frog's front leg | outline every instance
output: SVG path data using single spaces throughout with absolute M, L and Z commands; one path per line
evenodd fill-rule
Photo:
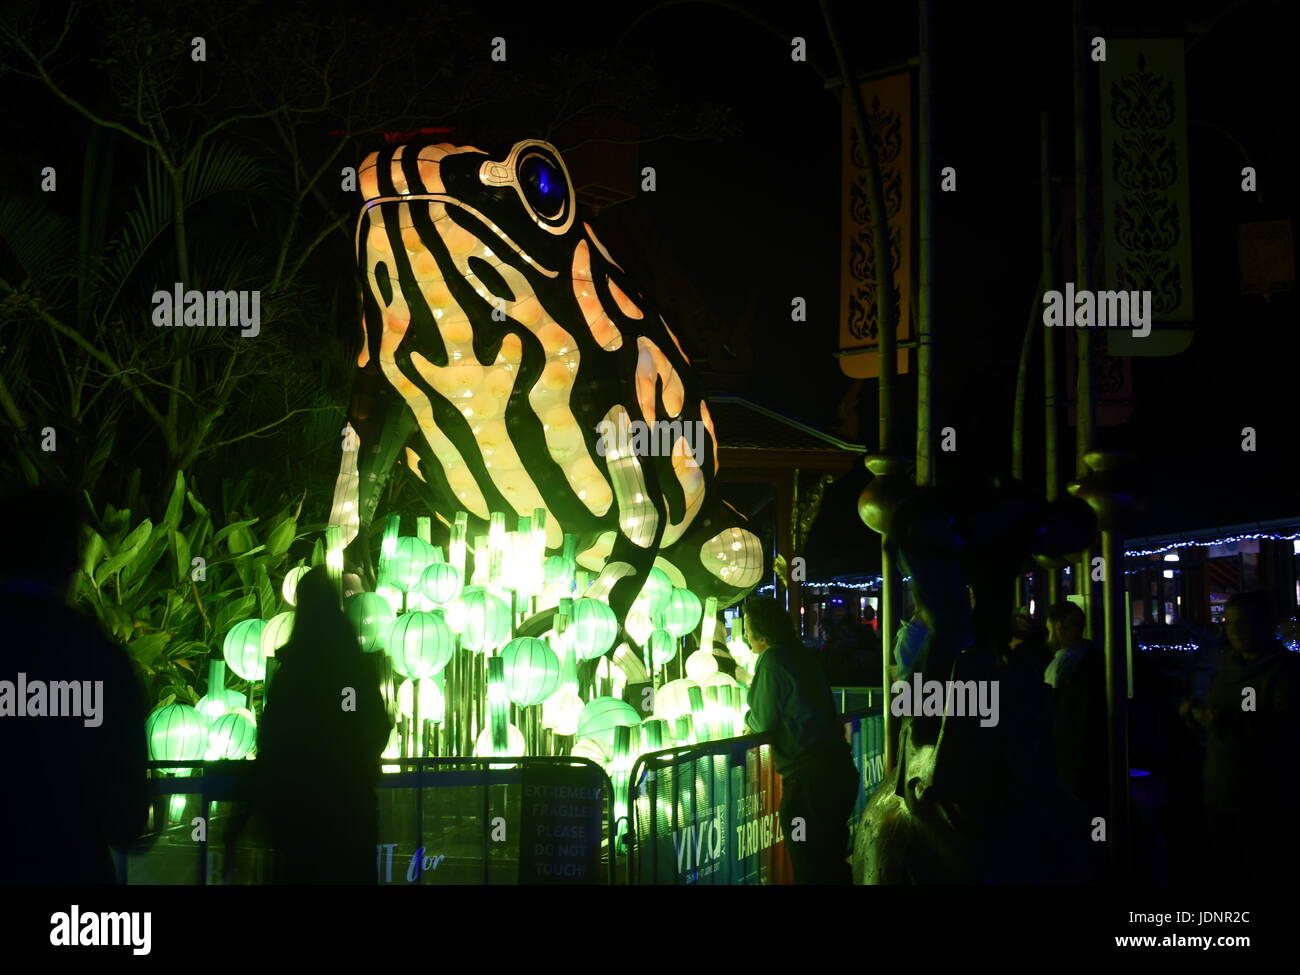
M 405 402 L 391 392 L 376 366 L 367 365 L 358 371 L 347 421 L 343 431 L 342 454 L 329 523 L 340 528 L 344 547 L 344 572 L 359 575 L 366 589 L 374 590 L 375 580 L 369 550 L 368 531 L 381 495 L 401 451 L 416 428 L 415 420 Z

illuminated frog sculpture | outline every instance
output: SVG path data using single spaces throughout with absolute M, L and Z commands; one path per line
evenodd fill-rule
M 578 539 L 578 563 L 596 574 L 587 595 L 606 598 L 622 620 L 653 566 L 701 598 L 716 596 L 720 607 L 735 603 L 758 582 L 764 566 L 760 542 L 716 492 L 717 444 L 709 411 L 681 344 L 575 210 L 575 194 L 564 163 L 553 145 L 527 139 L 499 158 L 469 146 L 407 144 L 370 154 L 358 173 L 364 203 L 355 234 L 364 300 L 364 338 L 348 421 L 360 449 L 344 451 L 332 517 L 348 543 L 372 520 L 383 485 L 401 458 L 424 483 L 433 509 L 446 524 L 467 510 L 471 537 L 486 533 L 491 512 L 504 512 L 508 521 L 546 508 L 547 547 L 556 551 L 568 532 Z

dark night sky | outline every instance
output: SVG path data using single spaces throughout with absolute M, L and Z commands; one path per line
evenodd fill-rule
M 1092 3 L 1089 35 L 1194 37 L 1187 63 L 1196 316 L 1196 340 L 1181 356 L 1135 360 L 1135 411 L 1128 424 L 1099 431 L 1100 443 L 1130 453 L 1148 504 L 1137 532 L 1176 530 L 1300 514 L 1288 473 L 1297 442 L 1292 425 L 1296 309 L 1294 295 L 1275 296 L 1270 304 L 1238 294 L 1237 225 L 1246 220 L 1295 218 L 1291 133 L 1279 107 L 1294 95 L 1293 10 L 1287 4 L 1247 3 L 1216 21 L 1233 4 L 1203 3 Z M 839 109 L 807 65 L 792 65 L 781 42 L 728 11 L 696 4 L 659 11 L 637 29 L 637 42 L 671 51 L 682 83 L 734 106 L 745 127 L 744 136 L 723 144 L 649 146 L 643 153 L 689 185 L 662 191 L 653 202 L 657 224 L 723 316 L 754 290 L 763 298 L 752 397 L 802 419 L 829 427 L 847 383 L 831 356 L 836 330 L 839 247 Z M 1015 17 L 991 18 L 985 5 L 937 4 L 937 160 L 958 169 L 958 192 L 936 199 L 937 327 L 940 337 L 937 424 L 958 427 L 958 454 L 940 469 L 949 482 L 1007 465 L 1011 408 L 1019 348 L 1038 272 L 1038 112 L 1053 113 L 1053 170 L 1064 177 L 1072 163 L 1069 4 L 1017 7 Z M 841 14 L 857 71 L 898 64 L 914 53 L 916 30 L 912 4 L 873 9 L 868 19 Z M 812 58 L 836 74 L 816 4 L 802 4 L 771 21 L 783 34 L 807 36 Z M 1240 191 L 1241 154 L 1222 129 L 1243 145 L 1260 175 L 1263 203 Z M 875 540 L 848 515 L 825 537 L 869 545 Z M 788 321 L 789 295 L 808 296 L 811 320 L 802 328 Z M 865 474 L 840 487 L 833 501 L 848 512 Z M 1252 456 L 1239 450 L 1243 426 L 1257 429 L 1260 449 Z M 873 445 L 874 415 L 860 439 Z M 1030 477 L 1041 477 L 1041 460 L 1030 460 Z M 914 398 L 914 384 L 903 382 L 902 397 Z
M 506 36 L 514 68 L 543 70 L 549 54 L 611 50 L 640 12 L 658 6 L 625 37 L 623 50 L 653 56 L 681 102 L 705 99 L 730 107 L 743 131 L 719 142 L 660 141 L 640 148 L 640 163 L 657 169 L 659 191 L 608 210 L 595 223 L 636 278 L 635 256 L 669 252 L 718 321 L 733 322 L 752 304 L 754 369 L 743 391 L 758 402 L 828 428 L 849 385 L 832 356 L 837 328 L 840 218 L 840 108 L 811 65 L 791 62 L 788 37 L 806 36 L 810 58 L 833 77 L 837 72 L 817 3 L 739 5 L 767 19 L 779 37 L 718 4 L 505 5 L 477 9 L 485 37 Z M 1291 489 L 1296 307 L 1293 293 L 1267 303 L 1238 294 L 1237 225 L 1244 220 L 1294 218 L 1296 210 L 1290 107 L 1295 95 L 1294 10 L 1289 2 L 1092 2 L 1089 34 L 1197 37 L 1187 62 L 1197 319 L 1192 349 L 1177 357 L 1135 361 L 1135 417 L 1122 427 L 1102 430 L 1101 443 L 1133 453 L 1152 501 L 1141 531 L 1171 530 L 1300 514 Z M 937 165 L 958 168 L 958 192 L 936 198 L 938 378 L 937 426 L 957 426 L 960 450 L 940 470 L 951 482 L 1006 466 L 1016 362 L 1038 270 L 1038 112 L 1053 112 L 1053 168 L 1065 176 L 1070 166 L 1070 4 L 1058 2 L 997 10 L 982 4 L 936 4 Z M 915 5 L 839 3 L 841 26 L 855 70 L 865 72 L 906 61 L 916 47 Z M 62 152 L 75 167 L 83 137 L 76 125 L 6 152 L 8 174 Z M 850 544 L 876 542 L 850 515 L 862 474 L 837 494 Z M 1239 191 L 1241 154 L 1225 131 L 1246 149 L 1259 173 L 1263 203 Z M 29 87 L 14 87 L 14 131 L 40 131 L 42 124 L 21 101 Z M 1240 429 L 1248 424 L 1259 431 L 1258 454 L 1240 452 Z M 911 443 L 909 410 L 915 386 L 902 382 L 904 443 Z M 790 299 L 808 300 L 809 322 L 789 322 Z M 868 416 L 860 439 L 874 447 L 875 416 Z M 458 127 L 457 140 L 474 142 L 473 133 Z M 669 311 L 680 296 L 658 295 Z M 863 394 L 874 403 L 874 383 Z

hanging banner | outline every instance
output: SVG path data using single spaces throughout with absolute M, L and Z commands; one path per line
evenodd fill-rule
M 879 376 L 878 333 L 875 266 L 865 161 L 854 124 L 851 102 L 846 93 L 842 96 L 843 194 L 843 222 L 839 361 L 844 374 L 860 380 Z M 912 164 L 911 73 L 904 72 L 859 85 L 874 132 L 884 191 L 897 302 L 896 336 L 901 343 L 911 337 Z M 898 349 L 898 373 L 908 372 L 910 365 L 909 349 Z
M 1109 39 L 1105 61 L 1100 63 L 1101 141 L 1105 285 L 1115 291 L 1151 292 L 1152 333 L 1139 338 L 1131 328 L 1107 329 L 1108 348 L 1111 355 L 1162 356 L 1183 352 L 1192 342 L 1193 292 L 1184 46 L 1181 38 L 1161 39 Z

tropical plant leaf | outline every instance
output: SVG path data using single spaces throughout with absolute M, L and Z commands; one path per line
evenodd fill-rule
M 106 428 L 102 427 L 96 445 L 94 453 L 87 462 L 84 483 L 95 485 L 115 445 L 117 426 L 109 423 Z
M 172 539 L 172 548 L 175 559 L 175 577 L 178 584 L 183 586 L 188 581 L 191 569 L 189 541 L 185 535 L 174 529 L 171 533 Z
M 144 191 L 137 187 L 135 191 L 136 206 L 125 214 L 123 232 L 109 244 L 109 253 L 105 266 L 105 281 L 111 290 L 107 302 L 99 309 L 101 322 L 110 315 L 123 289 L 152 246 L 173 222 L 172 200 L 167 184 L 168 177 L 156 155 L 150 154 L 146 162 Z
M 102 586 L 105 580 L 124 566 L 130 563 L 138 555 L 139 543 L 134 546 L 124 545 L 117 553 L 102 563 L 96 570 L 94 577 L 97 586 Z
M 240 597 L 224 601 L 220 609 L 212 620 L 212 638 L 214 642 L 224 640 L 225 635 L 232 626 L 236 623 L 252 617 L 256 604 L 255 596 L 251 593 L 247 593 Z
M 165 512 L 163 523 L 169 530 L 174 530 L 179 527 L 182 510 L 185 498 L 185 481 L 183 472 L 178 471 L 174 487 Z
M 83 562 L 82 567 L 84 572 L 93 579 L 95 568 L 104 555 L 107 549 L 107 544 L 104 538 L 93 529 L 87 526 L 85 532 L 86 536 L 83 551 Z
M 166 524 L 158 524 L 152 531 L 147 541 L 140 549 L 138 558 L 131 563 L 124 576 L 124 580 L 127 585 L 132 585 L 139 581 L 145 581 L 165 553 L 169 542 L 169 532 Z
M 278 603 L 275 590 L 270 582 L 265 561 L 259 559 L 256 570 L 256 590 L 262 618 L 269 619 L 277 613 Z
M 230 537 L 234 540 L 228 543 L 229 550 L 232 554 L 239 555 L 251 548 L 253 544 L 251 534 L 246 529 L 260 519 L 254 518 L 232 523 L 218 530 L 213 539 L 213 545 L 219 544 L 226 537 Z M 243 534 L 238 538 L 234 537 L 242 530 Z
M 0 238 L 17 259 L 26 277 L 31 280 L 46 303 L 54 303 L 57 291 L 70 279 L 72 235 L 68 221 L 40 201 L 10 197 L 0 201 Z
M 184 200 L 187 208 L 208 197 L 221 192 L 244 191 L 253 188 L 261 179 L 262 169 L 255 159 L 233 145 L 227 144 L 208 145 L 192 159 L 187 167 L 184 189 Z
M 145 665 L 151 665 L 171 639 L 171 633 L 153 633 L 141 636 L 130 642 L 126 648 L 127 652 L 133 660 Z
M 296 536 L 296 520 L 291 517 L 287 516 L 283 520 L 276 524 L 268 536 L 266 544 L 267 553 L 274 561 L 288 551 Z

